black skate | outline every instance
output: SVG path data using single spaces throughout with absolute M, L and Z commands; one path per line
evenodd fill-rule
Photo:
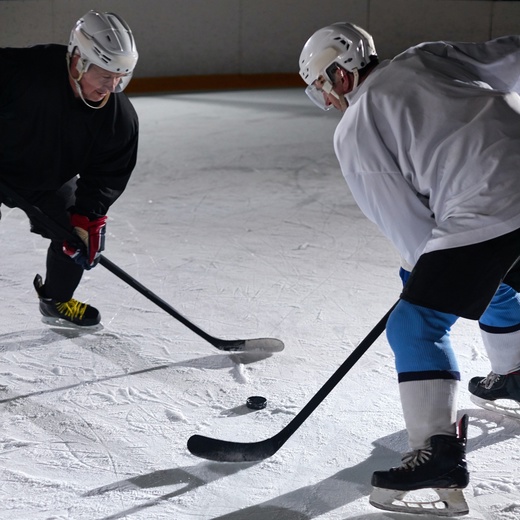
M 401 466 L 385 471 L 375 471 L 371 482 L 374 487 L 369 500 L 372 505 L 383 510 L 420 514 L 428 514 L 448 517 L 468 514 L 469 508 L 461 490 L 469 484 L 469 476 L 465 457 L 467 433 L 468 416 L 464 415 L 460 421 L 458 436 L 440 435 L 435 435 L 430 438 L 430 448 L 421 449 L 407 454 L 403 457 Z M 410 491 L 423 490 L 432 489 L 439 497 L 429 501 L 408 501 L 404 498 Z
M 40 275 L 36 275 L 33 283 L 40 301 L 39 308 L 45 323 L 53 325 L 68 326 L 72 325 L 78 328 L 94 328 L 98 326 L 101 320 L 101 316 L 97 309 L 89 305 L 73 299 L 66 302 L 59 302 L 45 296 L 45 288 Z
M 501 413 L 515 418 L 520 420 L 520 372 L 516 372 L 505 375 L 499 375 L 492 372 L 486 377 L 475 377 L 470 380 L 468 387 L 471 394 L 470 398 L 472 402 L 483 408 Z

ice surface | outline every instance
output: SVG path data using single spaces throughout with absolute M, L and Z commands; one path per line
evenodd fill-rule
M 0 277 L 2 297 L 0 328 L 0 520 L 108 520 L 123 518 L 154 520 L 288 520 L 397 519 L 405 516 L 378 511 L 368 504 L 371 472 L 397 464 L 407 448 L 391 352 L 383 335 L 334 390 L 274 456 L 259 463 L 217 463 L 195 458 L 185 446 L 194 433 L 243 443 L 270 438 L 283 428 L 305 405 L 399 297 L 398 256 L 355 206 L 333 154 L 332 137 L 339 115 L 318 111 L 300 89 L 133 97 L 141 121 L 140 160 L 127 190 L 109 213 L 106 256 L 207 332 L 222 339 L 279 338 L 286 344 L 282 353 L 222 353 L 101 266 L 87 273 L 75 296 L 98 306 L 103 316 L 103 329 L 94 333 L 74 332 L 41 324 L 32 282 L 36 272 L 44 274 L 47 241 L 30 233 L 27 218 L 19 210 L 2 207 Z M 455 325 L 452 335 L 463 373 L 459 407 L 470 414 L 468 459 L 473 478 L 466 494 L 472 510 L 467 518 L 510 520 L 520 518 L 519 422 L 473 406 L 465 389 L 469 377 L 489 372 L 476 324 L 462 320 Z M 265 395 L 269 404 L 265 410 L 251 411 L 244 404 L 250 395 Z

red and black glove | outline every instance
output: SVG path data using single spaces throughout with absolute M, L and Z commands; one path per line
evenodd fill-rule
M 75 232 L 81 239 L 85 243 L 85 247 L 78 247 L 65 241 L 63 245 L 63 251 L 86 270 L 88 270 L 96 266 L 99 262 L 101 254 L 105 247 L 106 216 L 91 220 L 85 216 L 77 214 L 71 214 L 71 223 Z

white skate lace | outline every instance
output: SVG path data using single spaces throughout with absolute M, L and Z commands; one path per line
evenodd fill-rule
M 401 462 L 401 466 L 394 469 L 403 471 L 412 470 L 416 467 L 426 462 L 431 458 L 432 454 L 432 450 L 429 448 L 425 448 L 412 451 L 405 454 L 402 458 Z
M 499 381 L 502 376 L 493 372 L 490 372 L 487 376 L 480 381 L 480 384 L 484 386 L 485 389 L 491 389 L 496 382 Z

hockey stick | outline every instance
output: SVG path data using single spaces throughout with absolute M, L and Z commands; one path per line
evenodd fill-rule
M 283 350 L 284 344 L 281 340 L 273 338 L 227 340 L 214 337 L 195 325 L 166 302 L 101 254 L 100 264 L 169 314 L 219 350 L 232 352 L 258 350 L 276 352 Z M 0 181 L 0 191 L 18 207 L 24 211 L 28 216 L 33 218 L 46 228 L 53 238 L 68 241 L 80 247 L 84 247 L 78 236 L 52 219 L 37 207 L 27 202 L 24 198 Z
M 386 314 L 353 351 L 343 363 L 304 407 L 282 430 L 272 437 L 261 441 L 253 442 L 236 442 L 221 440 L 199 435 L 194 435 L 189 438 L 187 445 L 189 451 L 199 457 L 214 461 L 225 462 L 246 462 L 259 461 L 273 456 L 320 404 L 375 341 L 385 329 L 388 317 L 397 304 L 397 301 Z
M 227 340 L 215 337 L 201 329 L 177 311 L 170 305 L 112 262 L 101 254 L 100 264 L 143 295 L 158 306 L 190 329 L 190 330 L 204 339 L 219 350 L 231 352 L 244 351 L 252 351 L 259 350 L 269 352 L 278 352 L 284 350 L 284 344 L 281 340 L 274 338 L 265 338 L 247 339 Z

